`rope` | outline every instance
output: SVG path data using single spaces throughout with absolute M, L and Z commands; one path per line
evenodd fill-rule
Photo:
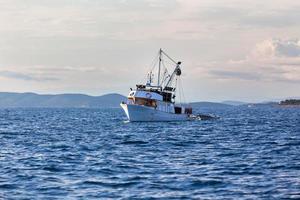
M 151 72 L 153 71 L 155 67 L 157 62 L 158 62 L 159 57 L 159 53 L 160 52 L 156 53 L 156 55 L 149 66 L 151 67 L 148 67 L 147 73 Z M 146 81 L 144 75 L 140 80 L 140 84 L 141 82 L 142 84 L 147 82 L 148 75 L 147 77 L 146 75 Z
M 164 55 L 170 59 L 173 63 L 177 64 L 178 63 L 174 60 L 167 54 L 162 50 L 161 50 Z
M 180 79 L 181 84 L 181 88 L 183 100 L 183 103 L 186 104 L 187 103 L 185 97 L 183 87 L 182 80 Z
M 170 77 L 170 73 L 169 75 L 167 68 L 165 64 L 165 60 L 162 60 L 162 65 L 164 70 L 163 77 L 161 83 L 161 85 L 162 87 L 168 77 Z
M 177 85 L 178 81 L 176 76 L 175 81 L 175 88 L 178 88 L 177 87 Z M 178 96 L 176 95 L 179 94 L 179 95 L 180 96 L 180 92 L 178 91 L 177 93 L 177 89 L 175 91 L 175 96 Z M 176 103 L 176 102 L 177 101 L 173 102 Z M 179 99 L 181 98 L 179 97 Z M 176 98 L 176 97 L 175 97 L 175 98 Z
M 182 81 L 180 77 L 181 76 L 176 76 L 175 80 L 176 80 L 175 84 L 175 88 L 177 88 L 175 92 L 175 95 L 178 96 L 179 102 L 178 100 L 178 104 L 182 105 L 183 104 L 188 104 L 185 97 L 183 87 Z

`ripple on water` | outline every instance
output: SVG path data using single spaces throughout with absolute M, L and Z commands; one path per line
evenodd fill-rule
M 0 195 L 9 199 L 60 199 L 64 198 L 77 199 L 106 199 L 114 198 L 137 199 L 141 198 L 150 199 L 278 199 L 299 198 L 300 150 L 299 152 L 300 137 L 299 133 L 300 115 L 300 109 L 256 108 L 238 108 L 207 110 L 207 113 L 214 113 L 221 117 L 218 121 L 198 121 L 163 123 L 125 123 L 126 118 L 122 109 L 0 109 Z

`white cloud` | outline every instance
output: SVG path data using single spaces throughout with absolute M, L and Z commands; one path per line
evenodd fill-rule
M 59 80 L 58 78 L 54 77 L 50 77 L 46 75 L 46 76 L 34 73 L 23 72 L 13 71 L 3 70 L 1 71 L 0 72 L 0 77 L 8 78 L 9 79 L 15 79 L 25 81 L 55 81 Z
M 218 62 L 209 63 L 206 69 L 207 75 L 214 77 L 218 79 L 227 80 L 234 80 L 234 79 L 250 81 L 254 80 L 259 81 L 276 82 L 280 81 L 287 82 L 300 82 L 300 44 L 299 40 L 291 40 L 269 39 L 257 44 L 256 45 L 253 51 L 242 60 L 230 60 L 222 63 Z
M 272 40 L 266 40 L 256 45 L 256 47 L 253 52 L 253 56 L 264 58 L 267 57 L 299 57 L 300 55 L 300 40 L 296 39 L 292 40 L 270 39 Z

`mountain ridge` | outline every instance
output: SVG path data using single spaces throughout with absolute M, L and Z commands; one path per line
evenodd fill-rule
M 48 94 L 40 94 L 32 92 L 16 93 L 18 92 L 0 92 L 0 108 L 15 108 L 19 107 L 24 108 L 82 108 L 110 108 L 119 107 L 119 105 L 122 101 L 126 101 L 126 97 L 120 94 L 116 93 L 110 93 L 98 96 L 93 96 L 85 94 L 77 93 Z M 203 101 L 189 103 L 195 108 L 200 107 L 228 107 L 233 106 L 222 103 Z
M 73 93 L 55 94 L 40 94 L 29 92 L 22 93 L 6 92 L 0 92 L 0 107 L 51 107 L 56 108 L 56 107 L 60 108 L 67 107 L 91 107 L 89 108 L 98 107 L 118 107 L 121 101 L 125 101 L 126 97 L 122 95 L 115 93 L 111 93 L 99 96 L 92 96 L 84 94 Z
M 63 108 L 77 107 L 80 108 L 110 108 L 119 107 L 120 102 L 126 101 L 126 96 L 116 93 L 110 93 L 98 96 L 94 96 L 85 94 L 77 93 L 48 94 L 41 94 L 30 92 L 19 93 L 15 92 L 0 92 L 0 108 L 28 107 Z M 237 106 L 244 106 L 253 105 L 258 106 L 267 104 L 265 103 L 249 103 L 238 101 L 226 100 L 228 101 L 217 102 L 203 101 L 191 102 L 190 105 L 195 108 L 205 107 L 222 108 L 227 108 Z M 276 102 L 272 102 L 272 104 L 276 104 Z M 268 106 L 271 103 L 267 103 Z

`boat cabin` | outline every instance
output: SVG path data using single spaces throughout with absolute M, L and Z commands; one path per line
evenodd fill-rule
M 132 104 L 141 105 L 145 106 L 152 107 L 159 110 L 173 113 L 178 114 L 192 114 L 192 108 L 190 107 L 186 107 L 179 105 L 175 105 L 174 100 L 174 94 L 171 92 L 160 91 L 152 88 L 150 89 L 148 88 L 144 85 L 139 85 L 136 90 L 133 90 L 129 93 L 128 98 L 127 104 Z

